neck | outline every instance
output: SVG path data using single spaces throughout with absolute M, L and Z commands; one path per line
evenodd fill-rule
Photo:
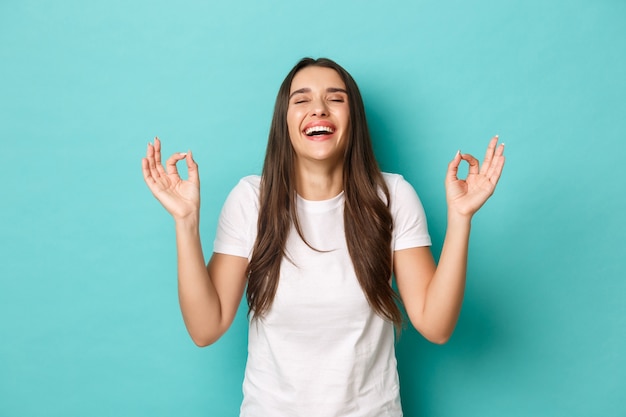
M 306 200 L 317 201 L 330 199 L 338 195 L 343 189 L 343 164 L 336 164 L 329 166 L 296 161 L 296 188 L 299 195 Z

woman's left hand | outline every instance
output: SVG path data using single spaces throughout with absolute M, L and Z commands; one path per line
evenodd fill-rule
M 475 214 L 493 193 L 502 171 L 505 162 L 504 151 L 504 144 L 497 145 L 498 136 L 494 136 L 489 143 L 482 166 L 479 166 L 479 161 L 471 155 L 458 152 L 454 159 L 449 164 L 445 182 L 448 207 L 449 214 L 457 214 L 470 217 Z M 459 179 L 457 175 L 459 166 L 462 160 L 469 162 L 469 171 L 466 179 Z

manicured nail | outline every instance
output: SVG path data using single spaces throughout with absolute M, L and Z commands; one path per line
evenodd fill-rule
M 185 156 L 188 154 L 186 152 L 182 152 L 178 154 L 181 156 Z

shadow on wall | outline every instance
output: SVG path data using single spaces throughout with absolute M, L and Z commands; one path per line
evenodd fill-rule
M 486 280 L 472 285 L 471 294 L 466 295 L 462 313 L 452 338 L 444 345 L 435 345 L 426 340 L 408 323 L 397 343 L 396 348 L 404 413 L 408 416 L 430 415 L 439 408 L 438 404 L 444 404 L 451 399 L 440 396 L 452 385 L 470 386 L 484 377 L 486 372 L 494 367 L 494 357 L 500 357 L 511 352 L 510 346 L 516 337 L 515 333 L 510 330 L 509 321 L 492 291 L 487 290 L 489 278 L 485 276 Z M 492 276 L 499 272 L 489 271 Z
M 447 344 L 440 346 L 428 342 L 412 327 L 408 321 L 396 345 L 403 408 L 405 416 L 424 416 L 436 414 L 436 410 L 451 400 L 442 395 L 449 391 L 450 385 L 467 385 L 479 380 L 495 366 L 493 362 L 494 356 L 508 356 L 513 350 L 509 348 L 517 336 L 510 330 L 509 319 L 498 298 L 498 285 L 493 285 L 502 275 L 502 271 L 481 261 L 470 263 L 469 278 L 463 308 L 455 333 Z M 424 138 L 433 137 L 415 117 L 408 117 L 405 106 L 399 106 L 385 97 L 393 92 L 385 91 L 369 97 L 367 114 L 374 147 L 382 169 L 386 171 L 401 173 L 416 189 L 426 210 L 432 242 L 433 254 L 437 260 L 442 247 L 446 224 L 445 192 L 443 183 L 447 162 L 441 153 L 446 144 L 427 142 Z M 418 108 L 423 104 L 414 103 Z

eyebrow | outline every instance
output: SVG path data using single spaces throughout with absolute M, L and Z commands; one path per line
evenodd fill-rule
M 312 92 L 310 88 L 302 88 L 297 90 L 296 90 L 290 94 L 289 99 L 291 99 L 294 95 L 299 94 Z M 345 89 L 341 88 L 334 87 L 330 87 L 325 90 L 330 93 L 334 93 L 338 92 L 348 94 L 348 93 Z

